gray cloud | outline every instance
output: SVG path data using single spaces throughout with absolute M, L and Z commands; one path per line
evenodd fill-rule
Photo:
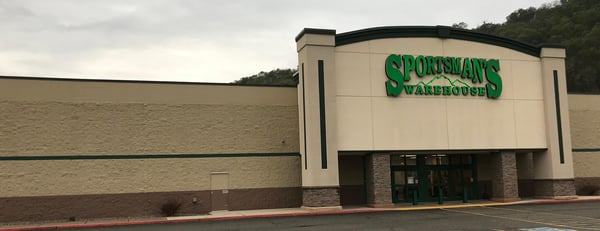
M 484 21 L 501 22 L 505 16 L 517 8 L 539 5 L 549 0 L 478 1 L 474 0 L 452 1 L 385 1 L 381 0 L 363 1 L 282 1 L 268 0 L 246 1 L 239 0 L 219 1 L 176 0 L 0 0 L 0 75 L 48 76 L 193 81 L 228 82 L 264 70 L 295 67 L 296 63 L 294 37 L 303 27 L 332 28 L 341 32 L 375 26 L 398 25 L 449 25 L 463 20 L 473 27 Z

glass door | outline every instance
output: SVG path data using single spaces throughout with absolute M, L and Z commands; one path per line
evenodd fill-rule
M 392 201 L 395 203 L 412 201 L 414 195 L 418 196 L 419 181 L 417 169 L 417 160 L 416 155 L 391 155 L 391 167 L 392 189 Z
M 391 155 L 392 197 L 393 203 L 406 202 L 411 202 L 415 198 L 419 201 L 435 201 L 439 199 L 448 200 L 457 200 L 466 199 L 462 196 L 466 194 L 468 199 L 475 199 L 477 194 L 476 173 L 476 167 L 474 159 L 474 155 L 450 155 L 439 154 L 435 155 Z
M 427 197 L 422 199 L 430 201 L 435 200 L 441 195 L 444 197 L 448 194 L 448 156 L 444 155 L 426 155 L 422 157 L 424 157 L 425 165 L 422 167 L 425 169 L 427 176 L 426 182 L 427 186 Z
M 392 174 L 392 182 L 393 180 L 392 189 L 392 194 L 393 202 L 396 203 L 407 200 L 406 196 L 406 180 L 405 171 L 393 171 Z

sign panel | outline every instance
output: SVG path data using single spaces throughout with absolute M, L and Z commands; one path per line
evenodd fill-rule
M 498 59 L 468 58 L 455 57 L 427 56 L 419 55 L 416 57 L 412 55 L 408 55 L 390 54 L 385 61 L 385 72 L 388 79 L 385 83 L 388 96 L 399 96 L 403 93 L 409 95 L 455 96 L 478 96 L 493 99 L 500 97 L 502 90 L 502 79 L 498 72 L 500 71 L 500 64 Z M 418 77 L 417 81 L 412 81 L 414 74 Z M 432 76 L 432 78 L 424 78 L 427 76 Z

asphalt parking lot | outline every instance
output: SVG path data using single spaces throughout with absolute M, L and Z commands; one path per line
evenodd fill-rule
M 593 202 L 532 204 L 486 207 L 478 207 L 408 211 L 391 211 L 371 213 L 280 217 L 244 219 L 217 221 L 206 221 L 183 223 L 108 227 L 77 229 L 82 231 L 105 230 L 256 230 L 325 230 L 329 231 L 338 230 L 497 230 L 586 230 L 600 230 L 600 201 Z

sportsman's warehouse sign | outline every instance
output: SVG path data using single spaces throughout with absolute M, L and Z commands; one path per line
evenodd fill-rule
M 498 59 L 468 58 L 433 56 L 426 56 L 420 55 L 416 57 L 412 55 L 404 55 L 390 54 L 385 61 L 385 72 L 388 79 L 385 83 L 388 96 L 398 96 L 402 94 L 412 95 L 453 96 L 485 96 L 492 99 L 498 98 L 502 92 L 502 79 L 498 72 L 500 71 L 500 64 Z M 411 81 L 415 74 L 418 78 L 418 81 Z M 425 78 L 430 76 L 433 78 Z

